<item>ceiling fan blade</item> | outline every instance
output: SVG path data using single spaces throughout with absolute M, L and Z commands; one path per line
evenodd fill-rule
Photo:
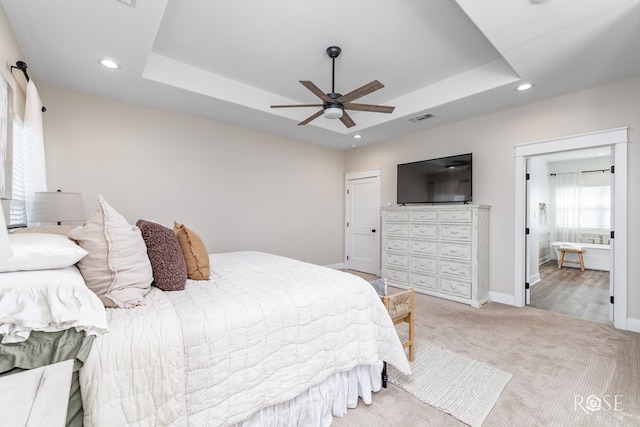
M 344 104 L 356 99 L 357 99 L 384 87 L 384 85 L 378 81 L 376 80 L 371 82 L 344 95 L 337 99 L 337 101 Z
M 341 122 L 348 128 L 355 126 L 355 122 L 352 119 L 347 113 L 346 111 L 343 111 L 343 114 L 341 118 L 340 119 Z
M 376 105 L 367 104 L 349 103 L 344 104 L 344 109 L 360 111 L 374 112 L 385 113 L 392 113 L 396 107 Z
M 323 104 L 297 104 L 293 105 L 272 105 L 269 107 L 274 108 L 285 108 L 304 107 L 323 107 Z
M 320 89 L 313 83 L 310 81 L 298 81 L 313 93 L 322 100 L 326 102 L 328 102 L 332 101 L 331 98 Z
M 323 110 L 319 110 L 319 111 L 315 113 L 303 121 L 298 124 L 299 125 L 305 125 L 309 123 L 315 119 L 323 114 Z

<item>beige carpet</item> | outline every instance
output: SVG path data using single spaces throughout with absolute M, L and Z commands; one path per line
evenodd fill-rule
M 494 407 L 483 423 L 483 427 L 506 426 L 640 426 L 640 334 L 616 330 L 611 326 L 570 317 L 532 308 L 517 308 L 491 302 L 480 309 L 416 293 L 416 337 L 500 369 L 513 375 Z M 465 424 L 417 399 L 391 383 L 388 388 L 376 393 L 371 406 L 361 403 L 342 418 L 335 418 L 332 427 L 410 426 L 464 426 Z

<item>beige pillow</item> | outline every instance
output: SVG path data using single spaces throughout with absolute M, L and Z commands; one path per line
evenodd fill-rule
M 77 243 L 89 253 L 77 264 L 89 288 L 96 293 L 106 307 L 129 308 L 142 304 L 144 296 L 149 292 L 153 278 L 151 265 L 147 255 L 146 246 L 138 227 L 130 225 L 125 218 L 116 211 L 105 201 L 103 197 L 99 195 L 97 208 L 84 226 L 76 227 L 69 233 L 69 237 L 77 241 Z
M 71 225 L 48 225 L 46 226 L 35 226 L 22 228 L 12 232 L 12 234 L 34 233 L 57 234 L 68 236 L 69 232 L 77 226 Z
M 173 230 L 176 235 L 184 256 L 187 269 L 187 278 L 195 280 L 209 280 L 210 272 L 210 264 L 209 255 L 206 247 L 200 237 L 193 231 L 185 226 L 174 221 L 174 225 Z

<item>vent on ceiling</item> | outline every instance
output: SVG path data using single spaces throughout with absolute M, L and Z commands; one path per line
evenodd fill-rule
M 136 2 L 136 0 L 118 0 L 121 2 L 127 5 L 135 8 Z
M 422 115 L 411 118 L 410 121 L 415 123 L 421 121 L 434 117 L 434 115 L 429 113 Z

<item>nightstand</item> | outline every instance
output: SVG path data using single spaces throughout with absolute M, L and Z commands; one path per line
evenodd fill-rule
M 1 377 L 0 378 L 0 398 L 3 408 L 11 408 L 2 411 L 2 416 L 0 420 L 0 427 L 9 426 L 31 426 L 35 427 L 42 426 L 61 427 L 65 426 L 74 359 L 62 362 Z

